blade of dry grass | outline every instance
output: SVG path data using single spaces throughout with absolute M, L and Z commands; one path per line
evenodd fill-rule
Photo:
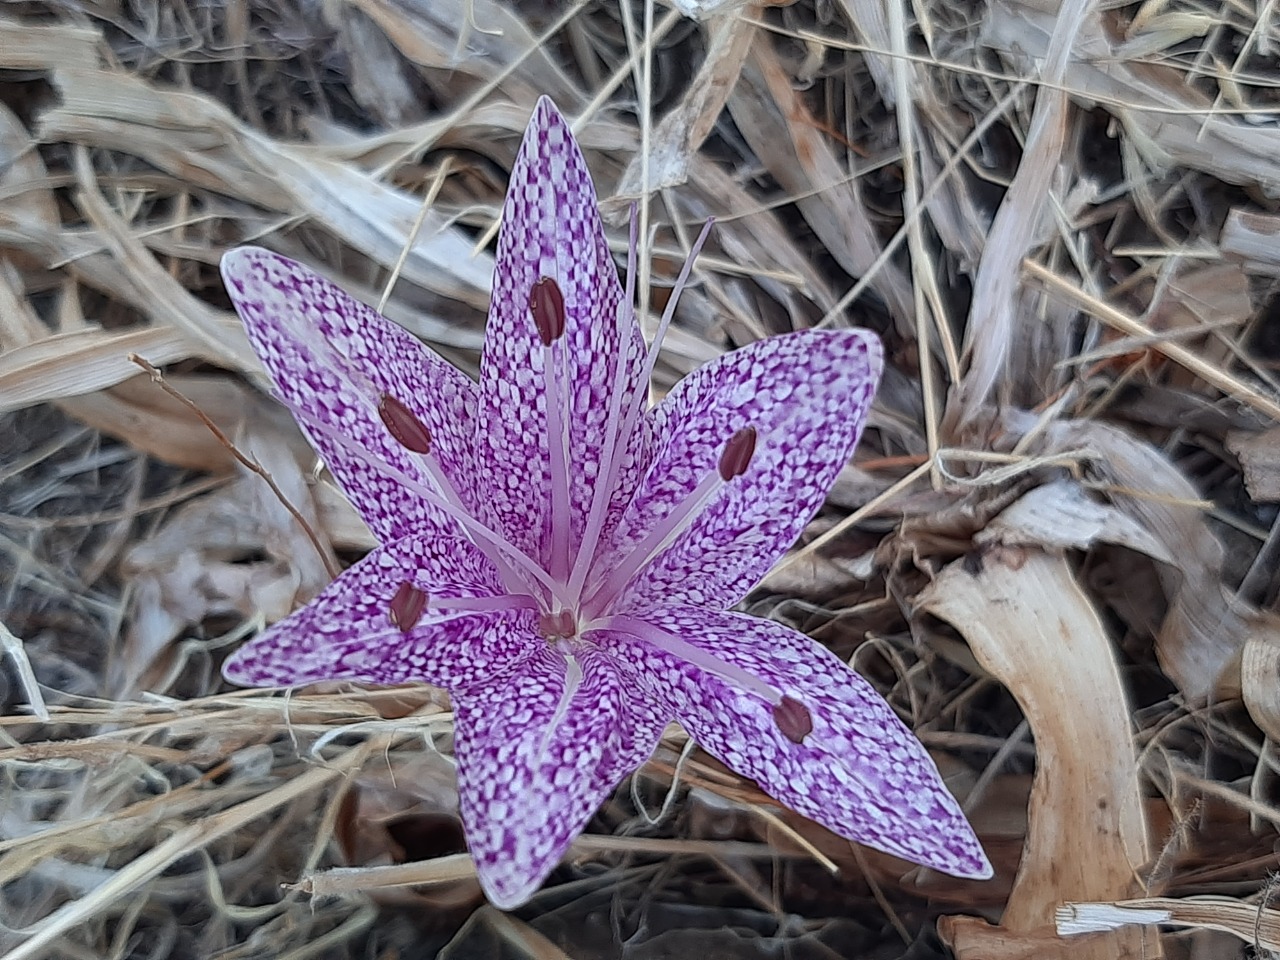
M 1172 360 L 1240 402 L 1246 404 L 1275 421 L 1280 422 L 1280 402 L 1225 370 L 1204 360 L 1195 352 L 1177 343 L 1170 342 L 1142 322 L 1092 295 L 1044 266 L 1029 260 L 1023 262 L 1023 269 L 1051 293 L 1059 295 L 1091 315 L 1129 336 L 1141 339 Z
M 97 59 L 97 46 L 101 39 L 99 31 L 66 23 L 40 24 L 14 21 L 0 18 L 0 67 L 13 70 L 47 70 L 69 63 L 95 63 Z
M 245 824 L 287 803 L 321 789 L 349 769 L 342 757 L 325 768 L 315 768 L 261 795 L 177 830 L 165 840 L 115 873 L 112 878 L 86 896 L 67 903 L 34 927 L 24 931 L 28 939 L 21 945 L 0 956 L 0 960 L 32 960 L 60 936 L 160 874 L 175 861 L 233 832 Z M 354 754 L 364 755 L 358 750 L 350 750 L 345 757 L 349 761 Z
M 1118 929 L 1130 925 L 1171 925 L 1186 929 L 1217 930 L 1228 932 L 1256 949 L 1280 952 L 1280 912 L 1264 906 L 1228 897 L 1208 895 L 1184 898 L 1145 898 L 1097 903 L 1065 903 L 1058 911 L 1057 926 L 1060 934 L 1069 936 Z
M 1069 121 L 1068 99 L 1061 87 L 1079 28 L 1091 14 L 1094 0 L 1070 0 L 1061 7 L 1039 75 L 1042 86 L 1038 89 L 1021 160 L 993 221 L 974 278 L 974 290 L 966 325 L 965 352 L 970 362 L 957 396 L 958 405 L 954 413 L 962 423 L 972 418 L 988 400 L 1009 352 L 1013 326 L 1026 306 L 1020 294 L 1021 264 L 1037 237 L 1043 215 L 1052 201 L 1052 189 L 1063 159 Z
M 38 136 L 45 140 L 58 140 L 118 150 L 138 156 L 197 187 L 221 193 L 291 217 L 314 218 L 388 269 L 399 257 L 421 206 L 419 200 L 367 173 L 330 159 L 324 150 L 279 143 L 245 127 L 220 104 L 208 96 L 162 88 L 123 73 L 65 67 L 54 73 L 62 104 L 42 114 Z M 472 256 L 471 241 L 437 214 L 428 214 L 426 227 L 404 263 L 403 276 L 424 288 L 482 309 L 487 303 L 492 267 L 489 256 Z

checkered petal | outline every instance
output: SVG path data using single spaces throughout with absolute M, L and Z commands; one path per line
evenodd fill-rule
M 992 872 L 979 843 L 924 748 L 868 682 L 815 641 L 782 624 L 738 614 L 682 608 L 650 611 L 648 621 L 727 663 L 743 669 L 804 706 L 812 719 L 812 732 L 797 744 L 781 732 L 768 702 L 645 642 L 611 633 L 606 648 L 617 657 L 629 660 L 651 695 L 663 701 L 701 747 L 785 805 L 849 839 L 957 876 L 983 878 Z
M 682 380 L 651 415 L 656 448 L 651 469 L 625 515 L 615 545 L 615 557 L 640 540 L 689 496 L 701 479 L 714 470 L 729 438 L 740 429 L 753 426 L 758 434 L 754 455 L 745 473 L 727 483 L 688 528 L 629 585 L 626 605 L 638 609 L 648 604 L 684 602 L 721 609 L 740 601 L 794 542 L 820 506 L 860 437 L 882 365 L 882 349 L 874 333 L 859 331 L 805 331 L 759 341 L 705 365 Z
M 434 485 L 417 457 L 395 440 L 376 412 L 380 395 L 389 393 L 411 410 L 431 432 L 433 457 L 467 504 L 474 507 L 472 445 L 477 389 L 474 383 L 405 330 L 302 265 L 261 248 L 245 247 L 229 251 L 222 260 L 223 280 L 254 347 L 270 373 L 282 400 L 370 455 L 374 465 L 300 419 L 300 424 L 378 540 L 388 542 L 429 527 L 445 532 L 457 532 L 457 523 L 375 466 L 382 462 L 431 489 Z
M 494 905 L 507 910 L 526 901 L 560 861 L 562 855 L 623 777 L 645 762 L 654 750 L 668 719 L 654 701 L 634 697 L 638 682 L 626 666 L 588 647 L 578 653 L 582 679 L 569 698 L 565 697 L 567 662 L 565 656 L 547 645 L 502 681 L 454 693 L 460 808 L 469 845 L 483 888 Z
M 538 102 L 514 166 L 502 215 L 493 291 L 481 370 L 476 452 L 489 483 L 485 502 L 495 523 L 516 546 L 546 564 L 549 558 L 552 464 L 546 406 L 545 353 L 528 309 L 533 285 L 544 276 L 556 280 L 564 297 L 565 332 L 553 349 L 559 354 L 565 395 L 558 406 L 567 418 L 570 510 L 556 521 L 572 525 L 572 542 L 580 543 L 604 452 L 618 446 L 616 409 L 625 410 L 642 400 L 645 346 L 632 317 L 620 325 L 616 318 L 623 294 L 597 208 L 596 194 L 583 157 L 564 119 L 545 96 Z M 646 460 L 647 426 L 641 419 L 616 458 L 619 465 L 609 490 L 613 525 L 634 488 Z
M 228 681 L 247 686 L 287 686 L 342 679 L 381 684 L 424 682 L 455 690 L 489 682 L 515 668 L 545 642 L 536 633 L 536 616 L 530 611 L 463 612 L 432 607 L 448 598 L 497 596 L 504 593 L 492 565 L 472 544 L 459 538 L 431 536 L 408 537 L 379 548 L 343 573 L 311 602 L 240 647 L 222 669 Z M 391 620 L 392 599 L 405 581 L 428 593 L 428 606 L 414 628 L 404 633 Z

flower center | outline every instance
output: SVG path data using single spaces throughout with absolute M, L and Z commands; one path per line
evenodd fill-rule
M 568 609 L 561 609 L 554 612 L 543 612 L 539 618 L 539 634 L 550 643 L 562 640 L 570 640 L 576 638 L 579 634 L 579 626 L 577 617 L 574 612 Z

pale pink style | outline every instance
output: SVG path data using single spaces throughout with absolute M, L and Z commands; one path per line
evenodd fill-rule
M 751 344 L 693 372 L 656 407 L 647 402 L 652 362 L 608 249 L 589 172 L 564 119 L 546 98 L 539 102 L 515 164 L 505 205 L 480 382 L 476 384 L 399 327 L 292 260 L 253 247 L 231 251 L 222 262 L 227 288 L 279 392 L 382 545 L 300 610 L 241 647 L 225 666 L 227 679 L 250 686 L 292 685 L 338 679 L 385 684 L 421 682 L 447 687 L 454 701 L 461 814 L 482 885 L 494 904 L 508 909 L 527 900 L 619 782 L 649 758 L 669 720 L 678 719 L 701 746 L 787 805 L 851 839 L 958 876 L 989 877 L 991 866 L 923 747 L 870 685 L 822 646 L 787 626 L 725 610 L 742 600 L 805 528 L 857 442 L 882 364 L 880 342 L 866 331 L 803 331 Z

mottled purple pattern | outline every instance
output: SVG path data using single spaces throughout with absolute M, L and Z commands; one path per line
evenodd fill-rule
M 624 540 L 637 541 L 691 493 L 704 476 L 714 470 L 728 439 L 740 428 L 753 425 L 758 433 L 754 456 L 745 473 L 728 484 L 674 543 L 629 587 L 626 605 L 635 612 L 652 603 L 674 604 L 682 601 L 719 609 L 740 601 L 796 540 L 821 503 L 858 441 L 882 365 L 880 341 L 865 331 L 804 331 L 761 341 L 717 359 L 687 376 L 651 414 L 656 441 L 654 465 L 625 515 L 619 534 Z
M 516 163 L 506 204 L 479 388 L 398 328 L 293 262 L 253 249 L 229 254 L 223 269 L 234 301 L 285 402 L 334 433 L 308 432 L 384 546 L 343 574 L 313 602 L 243 646 L 225 665 L 227 679 L 253 685 L 297 684 L 340 678 L 376 683 L 427 682 L 448 688 L 454 699 L 461 811 L 482 886 L 498 907 L 518 906 L 540 885 L 604 798 L 650 755 L 668 721 L 677 716 L 703 746 L 782 801 L 847 836 L 966 877 L 989 875 L 983 853 L 925 752 L 871 687 L 821 646 L 783 626 L 721 611 L 749 590 L 802 531 L 857 442 L 881 365 L 879 341 L 866 332 L 803 332 L 758 343 L 723 358 L 688 377 L 658 409 L 642 413 L 644 344 L 630 313 L 621 331 L 614 318 L 623 296 L 597 213 L 594 189 L 565 121 L 546 99 L 539 102 Z M 567 512 L 553 517 L 553 471 L 542 348 L 528 310 L 530 287 L 544 275 L 556 279 L 566 301 L 566 332 L 556 346 L 566 369 L 558 410 L 570 427 Z M 375 411 L 384 390 L 411 408 L 432 432 L 433 455 L 463 498 L 462 511 L 507 537 L 505 548 L 404 487 L 432 484 L 421 462 L 394 441 Z M 589 516 L 601 464 L 632 409 L 638 416 L 617 476 L 602 490 L 610 510 L 600 554 L 582 552 L 589 591 L 579 597 L 570 568 Z M 743 474 L 717 490 L 717 464 L 727 439 L 747 425 L 759 432 L 754 457 Z M 781 733 L 764 696 L 771 688 L 808 708 L 814 728 L 799 746 Z M 391 623 L 391 600 L 407 580 L 431 598 L 421 620 L 405 634 Z M 446 597 L 520 606 L 497 613 L 439 609 Z M 645 640 L 600 629 L 613 615 Z M 570 531 L 567 560 L 552 544 L 552 531 Z M 712 497 L 704 503 L 689 498 L 705 477 Z M 369 465 L 343 447 L 348 442 L 369 452 Z M 669 528 L 675 538 L 645 566 Z M 528 596 L 499 597 L 517 582 Z M 565 695 L 580 666 L 581 683 Z
M 656 746 L 667 720 L 657 701 L 634 698 L 638 683 L 624 664 L 587 647 L 581 653 L 582 680 L 572 700 L 557 715 L 565 685 L 566 660 L 546 646 L 515 675 L 496 683 L 454 695 L 460 807 L 472 856 L 488 898 L 501 909 L 520 905 L 534 892 L 622 777 L 646 761 Z
M 780 733 L 767 702 L 642 641 L 612 634 L 607 646 L 633 665 L 653 698 L 664 702 L 699 745 L 734 770 L 753 779 L 771 796 L 841 835 L 895 855 L 957 875 L 980 876 L 990 873 L 986 858 L 952 796 L 946 791 L 927 752 L 870 684 L 821 645 L 784 625 L 744 615 L 686 608 L 650 612 L 646 619 L 733 665 L 741 667 L 803 704 L 812 716 L 813 732 L 799 745 Z
M 536 108 L 514 167 L 504 208 L 481 376 L 477 455 L 490 481 L 489 502 L 501 530 L 519 547 L 545 563 L 549 546 L 551 462 L 547 438 L 543 352 L 528 308 L 531 286 L 544 275 L 557 280 L 565 300 L 566 330 L 557 348 L 564 353 L 565 381 L 570 387 L 571 516 L 574 543 L 579 542 L 608 434 L 609 400 L 620 355 L 625 366 L 623 411 L 648 387 L 641 382 L 645 349 L 638 327 L 631 323 L 622 342 L 614 319 L 623 294 L 597 208 L 596 193 L 579 148 L 554 104 L 544 98 Z M 619 480 L 610 492 L 615 522 L 635 485 L 646 457 L 647 427 L 634 432 Z
M 378 458 L 430 488 L 435 487 L 416 457 L 394 440 L 376 413 L 380 393 L 391 393 L 417 415 L 433 434 L 433 454 L 458 492 L 474 507 L 476 474 L 472 454 L 477 385 L 403 329 L 300 264 L 263 249 L 248 247 L 230 251 L 221 261 L 225 284 L 254 346 L 286 403 L 311 415 Z M 436 525 L 442 532 L 458 530 L 455 522 L 333 441 L 301 425 L 378 540 L 387 541 Z
M 460 539 L 432 535 L 408 537 L 379 548 L 349 569 L 308 604 L 237 650 L 224 666 L 224 674 L 230 681 L 251 686 L 292 685 L 338 679 L 384 684 L 425 682 L 453 689 L 490 682 L 519 665 L 542 642 L 534 632 L 537 617 L 530 611 L 466 613 L 428 608 L 414 629 L 406 634 L 392 624 L 389 615 L 392 597 L 403 582 L 410 581 L 434 598 L 494 596 L 503 592 L 489 561 L 472 545 Z

